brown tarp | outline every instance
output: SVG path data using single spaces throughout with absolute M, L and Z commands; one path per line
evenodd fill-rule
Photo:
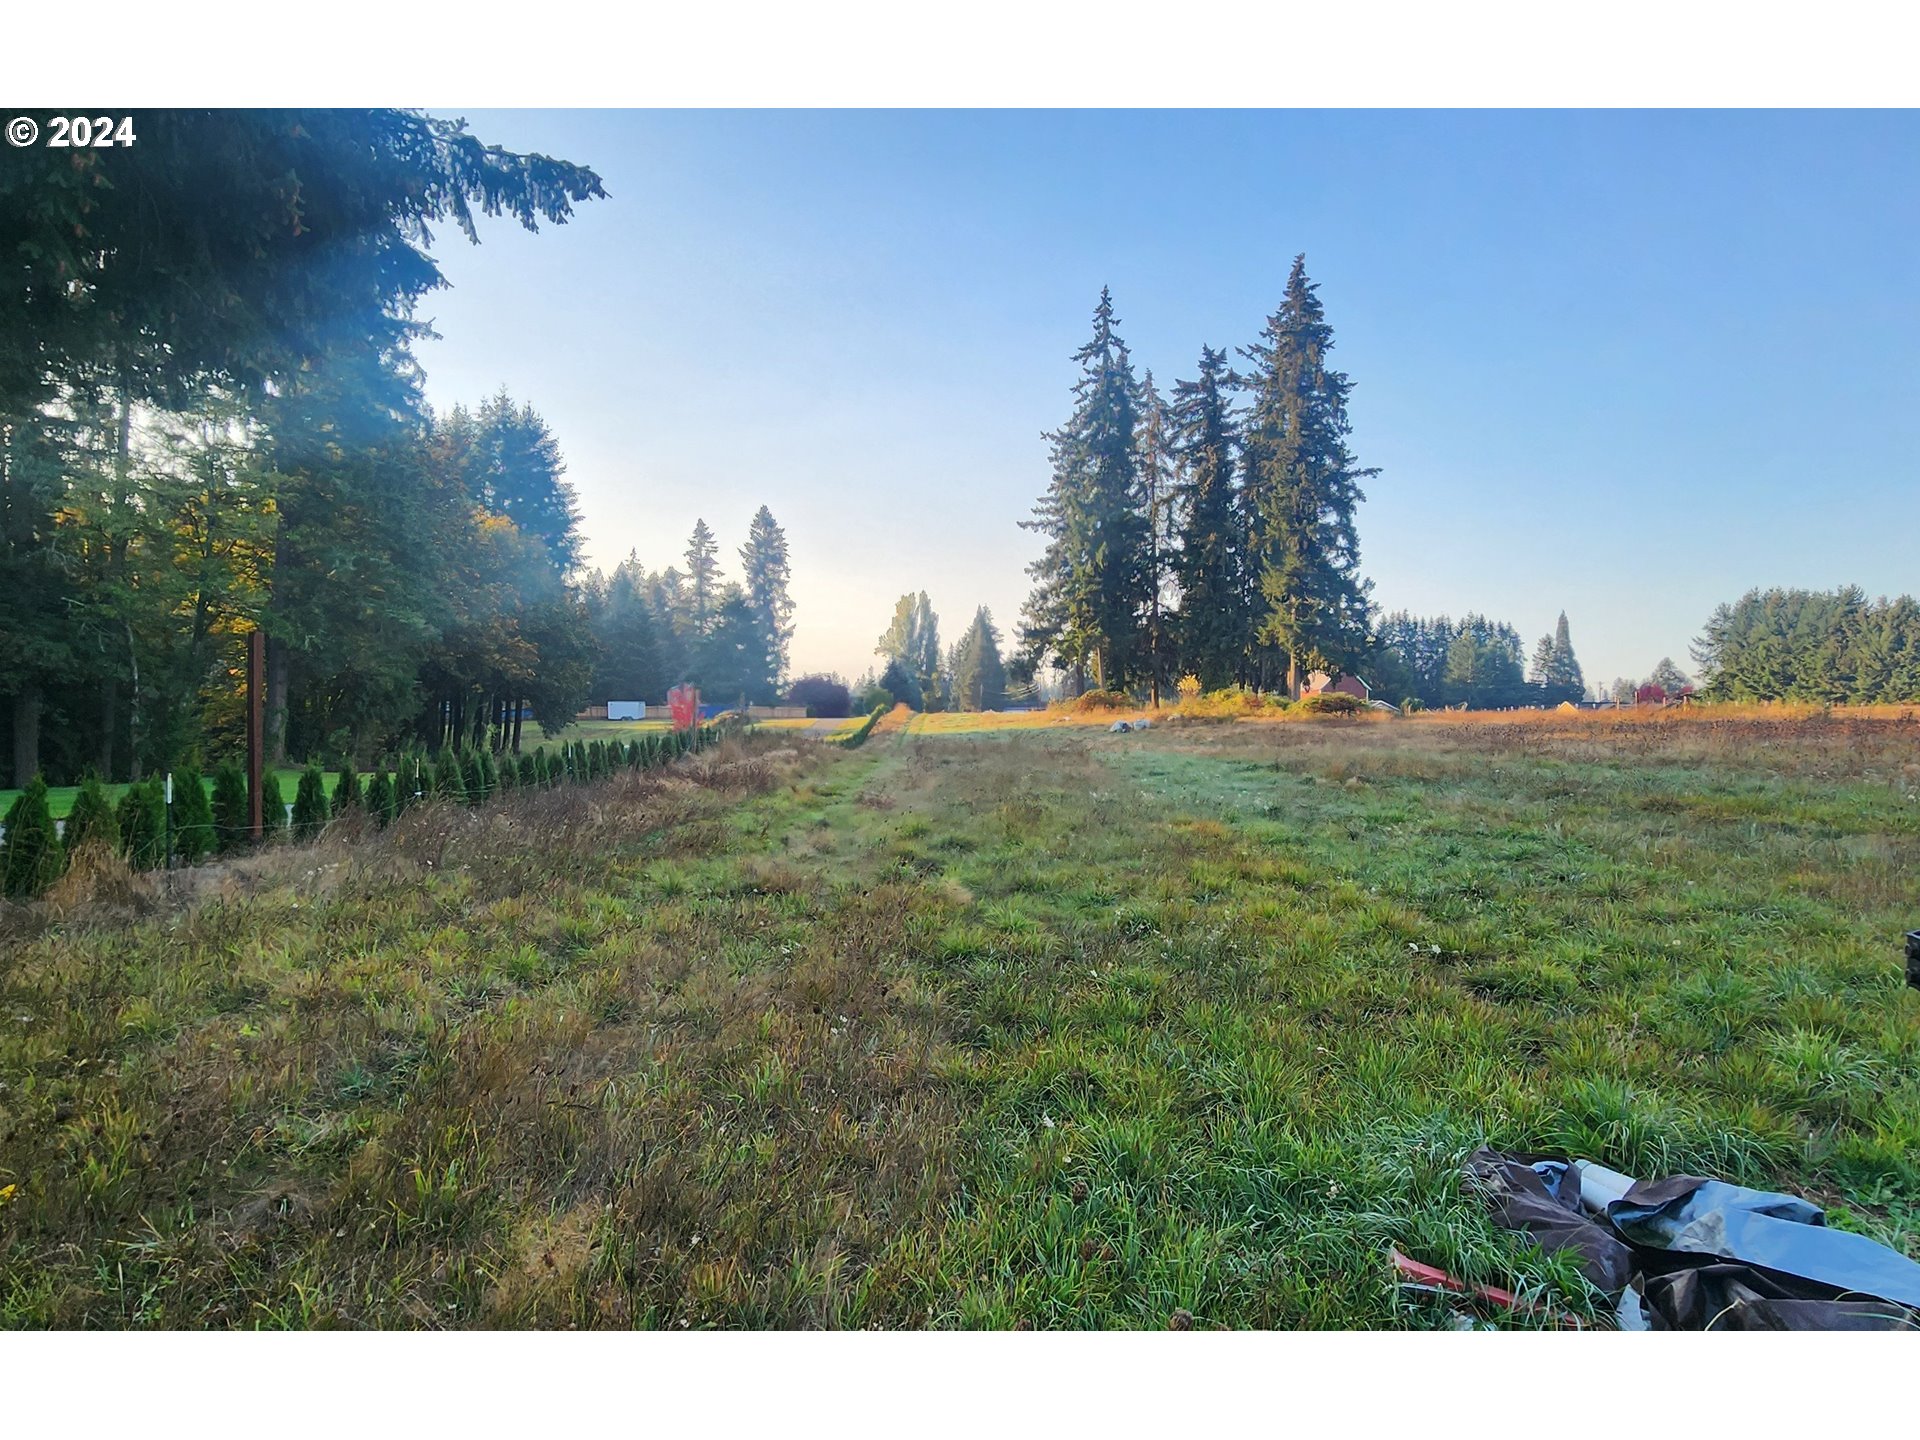
M 1907 1306 L 1849 1293 L 1814 1280 L 1708 1254 L 1635 1242 L 1604 1217 L 1588 1216 L 1579 1205 L 1579 1177 L 1567 1157 L 1482 1150 L 1471 1155 L 1462 1169 L 1467 1183 L 1482 1196 L 1499 1225 L 1533 1236 L 1547 1253 L 1575 1252 L 1583 1274 L 1600 1290 L 1619 1298 L 1622 1326 L 1667 1330 L 1860 1330 L 1920 1329 L 1920 1316 Z M 1627 1199 L 1644 1208 L 1680 1201 L 1714 1183 L 1690 1176 L 1634 1184 Z M 1791 1197 L 1766 1197 L 1802 1207 L 1817 1216 L 1817 1209 Z
M 1467 1159 L 1466 1172 L 1500 1225 L 1534 1236 L 1548 1254 L 1570 1249 L 1579 1255 L 1581 1272 L 1599 1289 L 1616 1294 L 1628 1284 L 1634 1269 L 1632 1248 L 1579 1209 L 1579 1180 L 1565 1158 L 1544 1155 L 1498 1152 L 1483 1148 Z

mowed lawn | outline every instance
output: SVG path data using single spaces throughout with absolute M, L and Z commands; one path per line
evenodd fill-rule
M 1920 921 L 1920 726 L 1895 721 L 1576 717 L 1533 723 L 1392 721 L 1169 725 L 1131 736 L 1089 727 L 883 728 L 855 752 L 775 733 L 593 789 L 516 796 L 480 812 L 425 806 L 385 835 L 276 852 L 209 875 L 191 902 L 140 899 L 9 918 L 0 973 L 0 1321 L 17 1326 L 1447 1326 L 1447 1310 L 1396 1295 L 1388 1248 L 1595 1315 L 1575 1276 L 1490 1226 L 1456 1177 L 1473 1145 L 1570 1151 L 1643 1176 L 1684 1170 L 1811 1194 L 1841 1223 L 1920 1255 L 1920 996 L 1902 986 L 1900 934 Z

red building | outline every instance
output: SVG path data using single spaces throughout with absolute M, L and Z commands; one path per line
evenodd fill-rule
M 1314 671 L 1308 675 L 1302 694 L 1310 695 L 1330 692 L 1345 693 L 1365 702 L 1371 701 L 1371 687 L 1360 677 L 1344 674 L 1336 678 L 1330 677 L 1324 672 Z

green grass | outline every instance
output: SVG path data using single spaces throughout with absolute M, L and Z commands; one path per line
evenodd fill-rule
M 80 788 L 76 786 L 49 787 L 49 807 L 55 819 L 64 819 L 69 813 Z M 280 783 L 282 794 L 290 805 L 302 773 L 301 767 L 277 767 L 275 771 Z M 0 818 L 21 792 L 17 789 L 0 789 Z M 112 783 L 104 786 L 110 800 L 116 805 L 129 787 L 126 783 Z M 326 789 L 330 798 L 337 784 L 337 774 L 329 769 L 326 773 Z M 204 776 L 203 785 L 211 796 L 212 782 L 211 776 Z
M 772 733 L 594 791 L 512 796 L 483 812 L 424 807 L 378 838 L 252 858 L 218 894 L 144 915 L 18 914 L 0 968 L 0 1217 L 0 1322 L 18 1326 L 1438 1326 L 1448 1314 L 1396 1296 L 1387 1248 L 1593 1314 L 1575 1276 L 1495 1229 L 1458 1187 L 1458 1161 L 1475 1144 L 1572 1151 L 1640 1175 L 1686 1170 L 1813 1195 L 1843 1223 L 1920 1254 L 1920 997 L 1901 986 L 1899 948 L 1920 867 L 1920 750 L 1912 725 L 1808 722 L 1634 727 L 1586 719 L 1561 725 L 1193 725 L 1122 737 L 1079 728 L 881 732 L 853 753 Z

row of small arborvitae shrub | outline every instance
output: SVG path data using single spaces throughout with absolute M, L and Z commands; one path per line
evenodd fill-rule
M 622 770 L 648 770 L 709 746 L 738 725 L 725 718 L 716 724 L 622 740 L 577 741 L 521 755 L 495 757 L 485 749 L 443 749 L 436 758 L 411 750 L 365 779 L 348 765 L 340 768 L 330 797 L 322 768 L 310 764 L 301 774 L 291 806 L 285 801 L 276 772 L 263 773 L 262 813 L 266 840 L 315 838 L 331 819 L 361 810 L 382 828 L 411 805 L 433 798 L 477 805 L 503 792 L 596 781 Z M 0 860 L 0 888 L 9 899 L 36 898 L 64 873 L 70 857 L 91 841 L 103 842 L 137 870 L 158 868 L 174 858 L 186 863 L 245 850 L 251 845 L 246 775 L 240 765 L 229 763 L 215 770 L 210 793 L 197 769 L 174 769 L 174 800 L 169 808 L 160 779 L 133 783 L 114 805 L 99 778 L 89 775 L 80 787 L 62 836 L 52 819 L 46 782 L 37 775 L 8 811 Z
M 845 748 L 856 748 L 865 741 L 879 722 L 888 713 L 890 706 L 883 704 L 876 704 L 869 714 L 852 731 L 832 738 Z

